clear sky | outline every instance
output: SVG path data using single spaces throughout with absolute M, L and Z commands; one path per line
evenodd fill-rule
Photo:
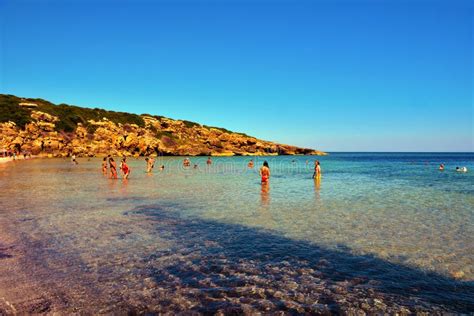
M 138 113 L 149 113 L 223 127 L 265 139 L 329 151 L 474 151 L 473 3 L 464 0 L 362 1 L 264 1 L 82 1 L 0 0 L 0 92 L 28 97 L 39 97 L 55 102 Z

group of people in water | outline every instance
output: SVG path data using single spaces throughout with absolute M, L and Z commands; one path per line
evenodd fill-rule
M 109 178 L 114 179 L 118 179 L 117 168 L 117 166 L 115 160 L 110 155 L 108 156 L 103 158 L 102 165 L 102 173 L 107 176 L 107 170 L 109 167 L 110 174 Z M 126 157 L 123 157 L 120 162 L 119 169 L 124 180 L 127 180 L 130 174 L 131 170 L 127 163 L 127 161 Z
M 465 173 L 469 171 L 468 170 L 467 167 L 460 167 L 458 166 L 455 168 L 456 172 L 461 172 Z M 439 169 L 440 171 L 444 171 L 445 170 L 445 166 L 444 164 L 440 164 Z
M 102 172 L 105 176 L 109 173 L 109 178 L 114 179 L 118 179 L 117 166 L 115 160 L 110 155 L 103 158 L 102 165 Z M 269 165 L 267 161 L 264 161 L 262 166 L 259 171 L 260 176 L 262 184 L 268 184 L 271 174 Z M 125 181 L 129 177 L 131 170 L 127 163 L 127 158 L 123 157 L 120 163 L 119 168 L 122 177 Z M 155 159 L 152 157 L 145 157 L 146 167 L 146 173 L 151 174 L 154 167 Z M 313 175 L 312 178 L 318 180 L 321 176 L 321 168 L 320 163 L 317 159 L 315 162 Z M 191 166 L 191 162 L 188 158 L 185 158 L 182 164 L 184 168 L 188 168 Z M 248 163 L 247 166 L 250 170 L 254 168 L 254 162 L 252 158 Z M 206 162 L 208 168 L 213 164 L 212 160 L 209 156 Z M 73 164 L 78 164 L 74 155 L 72 159 Z M 160 165 L 160 169 L 162 172 L 165 168 L 164 165 Z M 194 169 L 198 169 L 198 165 L 194 164 Z
M 109 156 L 103 158 L 102 165 L 102 171 L 104 175 L 107 175 L 109 169 L 111 179 L 118 179 L 117 167 L 113 157 Z M 262 166 L 259 170 L 262 184 L 268 184 L 271 174 L 269 165 L 267 161 L 264 161 Z M 127 157 L 122 157 L 119 168 L 123 179 L 128 179 L 131 170 L 127 163 Z M 320 179 L 322 174 L 321 167 L 319 160 L 314 161 L 314 170 L 312 178 L 316 180 Z M 151 174 L 154 168 L 155 160 L 153 157 L 145 157 L 146 167 L 146 173 Z M 189 158 L 185 158 L 183 161 L 182 166 L 186 169 L 192 166 Z M 456 167 L 455 171 L 464 173 L 468 171 L 467 167 Z M 254 162 L 252 158 L 246 166 L 250 169 L 254 169 Z M 208 157 L 206 164 L 208 168 L 213 164 L 211 157 Z M 440 172 L 445 170 L 445 165 L 440 163 L 439 168 Z M 78 163 L 74 154 L 71 159 L 73 164 L 77 164 Z M 166 166 L 162 165 L 160 167 L 160 171 L 164 170 Z M 198 170 L 198 165 L 194 164 L 193 168 Z

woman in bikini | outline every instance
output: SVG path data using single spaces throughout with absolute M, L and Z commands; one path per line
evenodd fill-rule
M 315 162 L 314 172 L 313 175 L 313 179 L 319 179 L 321 176 L 321 170 L 320 163 L 317 159 Z
M 261 182 L 263 184 L 264 184 L 268 183 L 270 175 L 270 171 L 269 166 L 267 161 L 264 161 L 263 165 L 260 170 Z
M 110 176 L 111 179 L 115 179 L 119 178 L 117 176 L 116 164 L 113 158 L 111 156 L 109 159 Z

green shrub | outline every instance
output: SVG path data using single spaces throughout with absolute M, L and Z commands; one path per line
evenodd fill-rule
M 196 126 L 201 126 L 201 125 L 195 122 L 184 120 L 183 121 L 183 122 L 187 128 L 192 128 Z
M 87 132 L 90 134 L 94 134 L 98 127 L 97 125 L 89 124 L 87 124 L 86 127 Z
M 163 137 L 167 137 L 172 139 L 176 139 L 176 137 L 174 136 L 172 132 L 166 131 L 156 131 L 155 134 L 156 138 L 161 139 Z
M 88 120 L 93 120 L 98 121 L 103 119 L 104 117 L 117 124 L 135 124 L 141 127 L 145 126 L 144 120 L 139 115 L 130 113 L 110 111 L 97 108 L 85 108 L 71 105 L 63 104 L 56 105 L 43 99 L 33 98 L 22 99 L 17 96 L 0 94 L 0 122 L 12 121 L 21 127 L 32 120 L 30 116 L 30 110 L 19 106 L 19 102 L 32 102 L 38 105 L 37 110 L 59 117 L 59 121 L 55 123 L 57 131 L 73 132 L 77 127 L 78 123 L 88 126 Z
M 24 128 L 26 124 L 32 121 L 30 110 L 29 110 L 18 105 L 22 100 L 12 95 L 4 95 L 0 94 L 0 122 L 6 122 L 11 121 L 15 123 L 19 128 Z
M 202 126 L 208 129 L 216 129 L 221 131 L 225 133 L 236 134 L 241 135 L 245 137 L 250 137 L 250 136 L 244 133 L 236 132 L 231 131 L 224 128 L 217 127 L 205 125 Z

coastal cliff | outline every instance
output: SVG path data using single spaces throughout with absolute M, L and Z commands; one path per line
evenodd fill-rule
M 223 156 L 246 155 L 324 155 L 325 153 L 307 148 L 301 148 L 262 140 L 240 133 L 232 132 L 223 128 L 211 127 L 192 122 L 145 114 L 140 115 L 73 106 L 64 104 L 56 105 L 41 99 L 22 98 L 11 95 L 0 94 L 0 149 L 5 150 L 58 157 L 74 154 L 80 156 L 104 156 L 109 154 L 124 156 L 157 155 L 202 155 Z

